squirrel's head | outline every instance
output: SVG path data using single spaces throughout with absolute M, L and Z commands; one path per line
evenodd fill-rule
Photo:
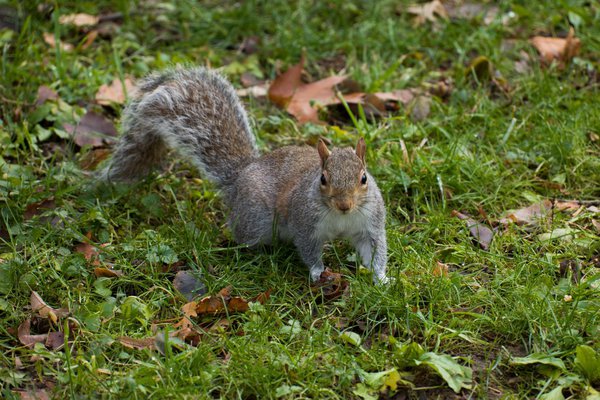
M 360 138 L 355 149 L 348 148 L 336 148 L 330 152 L 323 140 L 319 140 L 317 148 L 321 161 L 321 165 L 322 173 L 320 177 L 320 190 L 327 205 L 331 208 L 337 210 L 343 214 L 347 214 L 352 212 L 363 203 L 367 193 L 369 183 L 367 177 L 365 160 L 366 146 L 364 139 Z

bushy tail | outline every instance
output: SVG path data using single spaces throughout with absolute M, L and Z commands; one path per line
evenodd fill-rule
M 174 150 L 193 164 L 222 189 L 228 190 L 241 169 L 258 156 L 255 138 L 250 129 L 246 114 L 231 84 L 215 72 L 200 67 L 189 69 L 178 68 L 148 76 L 140 83 L 137 95 L 124 111 L 123 134 L 108 165 L 101 173 L 101 178 L 110 181 L 129 181 L 137 179 L 159 165 L 169 149 Z

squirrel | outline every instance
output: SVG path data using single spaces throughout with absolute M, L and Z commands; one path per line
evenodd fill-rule
M 123 133 L 108 164 L 100 173 L 99 178 L 105 181 L 132 181 L 145 175 L 162 162 L 163 157 L 171 149 L 190 162 L 218 187 L 230 212 L 228 223 L 236 242 L 247 245 L 271 244 L 275 238 L 293 243 L 305 264 L 309 267 L 311 280 L 318 281 L 324 269 L 322 254 L 324 243 L 339 238 L 349 239 L 360 255 L 364 265 L 372 269 L 375 283 L 386 282 L 387 247 L 385 225 L 385 208 L 379 188 L 367 170 L 365 162 L 366 145 L 362 137 L 354 148 L 336 148 L 330 151 L 323 140 L 319 139 L 317 146 L 286 146 L 265 154 L 260 154 L 245 111 L 232 85 L 218 73 L 202 67 L 188 68 L 180 67 L 149 75 L 141 81 L 133 98 L 124 110 Z

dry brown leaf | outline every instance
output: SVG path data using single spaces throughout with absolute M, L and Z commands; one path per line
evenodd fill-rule
M 133 338 L 123 336 L 118 338 L 119 343 L 121 343 L 125 347 L 138 350 L 147 349 L 156 349 L 155 341 L 155 337 L 145 338 L 141 339 Z
M 301 86 L 297 88 L 287 107 L 287 111 L 294 116 L 295 116 L 299 123 L 313 122 L 320 123 L 318 116 L 318 108 L 314 106 L 325 106 L 340 103 L 340 100 L 336 97 L 335 86 L 346 80 L 346 76 L 334 76 Z
M 73 50 L 74 46 L 69 43 L 66 43 L 59 40 L 58 43 L 56 40 L 54 34 L 45 32 L 44 31 L 43 36 L 44 40 L 50 47 L 55 48 L 58 46 L 60 50 L 67 52 L 69 52 Z
M 45 389 L 35 389 L 31 390 L 27 390 L 29 391 L 21 390 L 16 390 L 12 392 L 14 393 L 18 393 L 20 399 L 23 400 L 50 400 L 50 396 L 48 394 Z
M 50 349 L 53 350 L 58 350 L 64 347 L 64 333 L 60 331 L 56 331 L 52 332 L 47 333 L 47 339 L 45 342 L 45 346 Z
M 36 343 L 45 343 L 49 334 L 43 334 L 31 335 L 31 319 L 27 319 L 19 325 L 17 333 L 17 337 L 22 344 L 29 348 L 33 348 Z
M 123 83 L 128 96 L 133 92 L 135 87 L 132 78 L 126 77 L 122 83 L 119 79 L 115 79 L 108 85 L 105 84 L 101 86 L 96 94 L 95 98 L 97 103 L 103 105 L 110 105 L 114 103 L 118 104 L 122 104 L 126 101 L 127 97 L 123 87 Z
M 119 270 L 115 270 L 107 268 L 101 267 L 95 267 L 94 269 L 94 273 L 96 277 L 106 277 L 110 278 L 115 277 L 120 277 L 124 275 L 123 271 Z
M 91 111 L 88 111 L 75 126 L 71 124 L 66 123 L 62 126 L 68 133 L 72 135 L 74 142 L 80 147 L 86 146 L 97 147 L 105 146 L 107 143 L 114 142 L 117 135 L 117 131 L 113 123 L 101 115 Z
M 268 96 L 270 101 L 283 108 L 287 106 L 298 87 L 302 85 L 301 77 L 303 70 L 305 59 L 304 54 L 303 54 L 298 64 L 291 67 L 273 81 L 268 90 Z
M 258 98 L 267 96 L 269 88 L 269 83 L 263 83 L 258 85 L 236 90 L 236 94 L 240 97 L 253 97 Z
M 92 26 L 98 24 L 99 20 L 98 16 L 82 13 L 75 14 L 63 15 L 59 17 L 59 23 L 64 25 L 68 24 L 73 25 L 80 27 L 85 26 Z
M 197 317 L 198 313 L 197 315 L 196 309 L 198 305 L 198 302 L 194 301 L 193 301 L 186 303 L 182 308 L 183 313 L 188 317 Z M 184 319 L 188 319 L 186 318 L 184 317 Z
M 86 49 L 90 47 L 98 36 L 98 31 L 96 30 L 92 30 L 86 35 L 82 45 L 81 44 L 81 49 Z
M 41 317 L 50 319 L 55 325 L 58 321 L 59 316 L 62 318 L 68 315 L 68 311 L 63 309 L 55 309 L 47 305 L 38 293 L 32 290 L 30 297 L 30 304 L 33 312 L 37 312 Z
M 80 167 L 83 169 L 88 171 L 93 170 L 97 167 L 99 163 L 103 161 L 111 154 L 111 150 L 106 148 L 93 148 L 95 149 L 90 149 L 90 151 L 84 154 L 80 161 Z
M 436 264 L 433 269 L 432 272 L 433 276 L 438 277 L 446 277 L 448 276 L 449 268 L 447 264 L 441 262 L 436 260 Z
M 529 40 L 538 51 L 543 61 L 550 64 L 553 60 L 557 60 L 563 65 L 568 62 L 579 53 L 581 43 L 579 38 L 575 37 L 574 29 L 571 27 L 566 38 L 560 38 L 536 36 Z
M 322 272 L 318 281 L 314 282 L 311 286 L 311 291 L 317 294 L 322 293 L 324 300 L 331 300 L 336 299 L 344 295 L 349 286 L 348 280 L 344 279 L 342 274 L 333 272 L 327 268 Z
M 32 203 L 27 206 L 23 215 L 25 221 L 29 220 L 35 216 L 40 214 L 46 211 L 56 209 L 56 204 L 53 197 L 48 198 L 38 202 Z
M 471 235 L 483 250 L 488 250 L 491 243 L 493 239 L 494 234 L 492 230 L 486 225 L 478 222 L 469 216 L 461 213 L 453 209 L 452 214 L 460 219 L 465 221 Z
M 516 223 L 518 225 L 537 225 L 549 215 L 552 208 L 552 202 L 548 200 L 545 200 L 539 203 L 536 203 L 527 207 L 510 212 L 498 222 L 505 225 L 512 223 Z
M 445 7 L 440 0 L 436 0 L 421 4 L 414 4 L 408 7 L 407 10 L 410 14 L 414 14 L 415 18 L 413 19 L 413 23 L 415 26 L 419 26 L 423 24 L 427 21 L 429 21 L 433 23 L 437 21 L 437 17 L 440 17 L 444 19 L 448 19 L 448 14 Z
M 79 253 L 83 254 L 84 258 L 94 266 L 99 266 L 101 263 L 99 259 L 99 252 L 98 248 L 88 243 L 80 243 L 75 246 L 75 251 Z
M 466 2 L 460 4 L 450 3 L 445 6 L 449 18 L 466 19 L 470 20 L 478 17 L 482 18 L 485 25 L 491 24 L 498 14 L 499 10 L 497 6 L 487 4 Z
M 195 317 L 196 315 L 215 314 L 243 312 L 247 311 L 249 308 L 249 302 L 260 302 L 262 305 L 270 296 L 270 290 L 260 294 L 252 300 L 250 301 L 238 296 L 232 297 L 231 294 L 232 286 L 227 286 L 216 295 L 212 296 L 207 296 L 196 302 L 191 302 L 186 304 L 182 309 L 187 317 Z M 196 303 L 196 307 L 192 310 L 194 303 Z
M 35 104 L 38 106 L 42 105 L 44 103 L 49 100 L 58 100 L 59 96 L 58 95 L 54 90 L 49 87 L 45 85 L 41 85 L 38 89 L 37 96 Z

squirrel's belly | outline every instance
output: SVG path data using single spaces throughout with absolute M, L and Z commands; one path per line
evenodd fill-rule
M 328 213 L 324 218 L 320 220 L 315 229 L 314 235 L 324 240 L 331 240 L 341 238 L 349 239 L 361 235 L 368 230 L 368 221 L 364 214 L 358 212 L 354 212 L 350 214 L 342 214 L 334 211 Z

